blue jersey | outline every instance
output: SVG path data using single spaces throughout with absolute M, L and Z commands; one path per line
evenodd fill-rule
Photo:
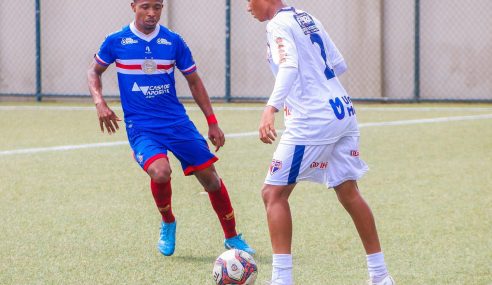
M 158 129 L 186 123 L 190 121 L 184 107 L 178 99 L 176 93 L 174 72 L 176 67 L 185 75 L 195 72 L 196 68 L 190 49 L 180 35 L 173 32 L 163 26 L 157 25 L 155 31 L 148 35 L 142 33 L 136 29 L 135 24 L 131 23 L 120 31 L 109 35 L 104 41 L 95 57 L 96 61 L 103 66 L 107 66 L 115 62 L 116 64 L 121 101 L 127 126 L 133 126 L 149 129 Z

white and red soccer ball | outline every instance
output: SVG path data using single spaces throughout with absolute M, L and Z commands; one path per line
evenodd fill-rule
M 251 255 L 244 251 L 236 249 L 231 249 L 224 252 L 216 259 L 213 270 L 213 276 L 214 280 L 217 285 L 233 285 L 237 284 L 242 285 L 254 285 L 257 275 L 257 266 L 255 261 Z

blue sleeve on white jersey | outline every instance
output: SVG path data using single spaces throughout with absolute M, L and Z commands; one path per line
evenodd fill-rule
M 108 66 L 113 63 L 116 59 L 116 58 L 113 51 L 113 46 L 112 41 L 113 43 L 113 37 L 109 36 L 107 36 L 100 48 L 98 53 L 96 54 L 95 58 L 98 63 L 104 66 Z
M 185 75 L 191 74 L 192 73 L 196 71 L 196 66 L 190 49 L 184 40 L 181 36 L 178 36 L 177 44 L 176 59 L 176 65 L 179 70 Z

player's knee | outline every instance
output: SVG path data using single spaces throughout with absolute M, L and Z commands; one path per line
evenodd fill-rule
M 278 198 L 278 196 L 276 192 L 278 192 L 279 191 L 274 191 L 274 189 L 266 185 L 262 188 L 261 195 L 262 193 L 262 198 L 265 205 L 266 206 L 271 203 L 275 202 Z
M 152 180 L 157 183 L 161 184 L 166 183 L 171 179 L 171 169 L 151 169 L 153 170 L 149 170 L 148 173 Z
M 353 203 L 357 202 L 362 199 L 360 193 L 356 187 L 352 187 L 351 185 L 344 185 L 341 187 L 335 187 L 336 192 L 339 202 L 343 204 L 344 205 L 349 205 Z
M 201 180 L 202 185 L 207 192 L 212 192 L 217 191 L 221 189 L 221 182 L 219 177 L 214 175 L 210 177 L 208 177 L 205 179 Z

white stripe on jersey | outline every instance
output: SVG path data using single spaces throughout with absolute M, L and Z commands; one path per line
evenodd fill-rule
M 105 65 L 109 65 L 110 64 L 100 58 L 98 54 L 94 55 L 96 56 L 97 60 L 105 64 Z
M 184 70 L 180 70 L 184 73 L 189 72 L 190 71 L 195 68 L 196 68 L 196 65 L 195 64 L 190 67 Z

